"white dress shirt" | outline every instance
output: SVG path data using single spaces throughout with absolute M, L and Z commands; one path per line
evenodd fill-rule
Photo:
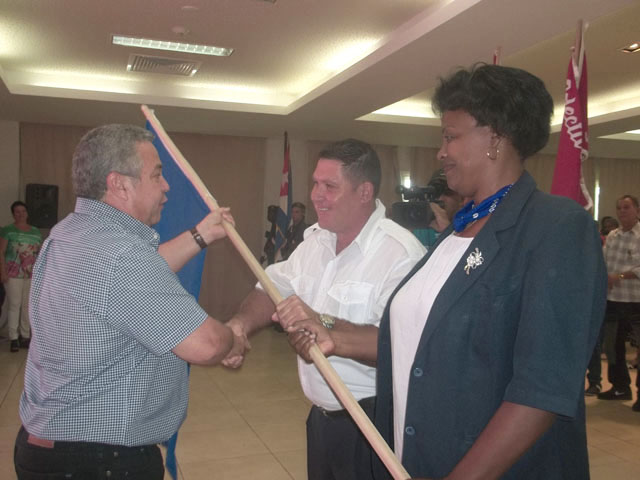
M 388 299 L 395 287 L 425 253 L 425 249 L 413 234 L 385 216 L 385 207 L 376 199 L 376 208 L 358 235 L 350 245 L 336 255 L 336 234 L 321 228 L 316 224 L 306 230 L 304 240 L 286 261 L 271 265 L 265 270 L 284 298 L 296 294 L 316 312 L 332 315 L 355 324 L 365 324 L 378 325 Z M 357 400 L 375 395 L 375 368 L 356 361 L 331 355 L 328 360 Z M 343 408 L 315 366 L 298 358 L 299 376 L 304 393 L 312 403 L 328 410 L 338 410 Z

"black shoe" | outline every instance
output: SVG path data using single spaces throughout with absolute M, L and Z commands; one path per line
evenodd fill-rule
M 636 412 L 640 412 L 640 397 L 632 406 L 632 411 Z
M 28 349 L 30 344 L 30 338 L 20 338 L 19 340 L 19 344 L 20 348 Z
M 10 352 L 14 352 L 12 353 L 18 352 L 20 347 L 19 345 L 19 341 L 17 340 L 11 340 L 10 345 Z
M 632 395 L 631 391 L 629 388 L 621 390 L 618 390 L 614 388 L 609 389 L 611 390 L 597 394 L 597 398 L 601 400 L 632 400 Z
M 590 384 L 588 388 L 584 391 L 585 396 L 594 396 L 598 395 L 601 391 L 601 385 L 597 384 Z

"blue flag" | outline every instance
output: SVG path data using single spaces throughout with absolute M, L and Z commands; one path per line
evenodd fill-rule
M 167 194 L 168 200 L 164 206 L 160 222 L 154 226 L 160 237 L 161 242 L 167 241 L 192 228 L 211 211 L 197 191 L 181 171 L 149 122 L 147 122 L 146 128 L 154 134 L 155 138 L 153 142 L 161 161 L 163 175 L 171 188 Z M 178 272 L 178 276 L 184 288 L 198 300 L 201 284 L 201 279 L 206 251 L 203 250 L 193 258 Z M 166 467 L 172 478 L 177 479 L 177 466 L 175 454 L 177 432 L 164 444 L 167 448 L 166 459 Z
M 165 242 L 190 229 L 203 219 L 210 211 L 208 207 L 197 191 L 179 168 L 148 121 L 145 127 L 155 135 L 153 143 L 158 152 L 162 165 L 163 175 L 171 188 L 167 195 L 168 199 L 163 208 L 160 222 L 153 227 L 159 233 L 161 242 Z M 206 251 L 203 250 L 193 258 L 177 273 L 184 288 L 198 300 Z

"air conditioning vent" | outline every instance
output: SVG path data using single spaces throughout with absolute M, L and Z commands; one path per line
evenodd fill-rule
M 185 59 L 163 57 L 134 54 L 130 54 L 128 61 L 127 70 L 130 71 L 156 73 L 172 75 L 189 76 L 193 76 L 201 66 L 202 62 Z

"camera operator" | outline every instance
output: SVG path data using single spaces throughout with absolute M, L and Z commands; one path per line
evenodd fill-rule
M 434 219 L 430 222 L 429 227 L 439 233 L 449 226 L 452 221 L 455 214 L 463 205 L 463 198 L 459 194 L 448 188 L 445 175 L 441 169 L 435 172 L 428 184 L 439 184 L 438 191 L 442 192 L 430 205 L 432 211 L 434 215 Z
M 434 244 L 440 233 L 448 227 L 457 211 L 463 206 L 463 200 L 461 196 L 449 188 L 443 170 L 439 169 L 433 174 L 426 187 L 398 188 L 398 192 L 402 193 L 403 197 L 408 202 L 398 202 L 392 206 L 393 210 L 392 218 L 398 223 L 412 231 L 424 246 L 428 248 Z

